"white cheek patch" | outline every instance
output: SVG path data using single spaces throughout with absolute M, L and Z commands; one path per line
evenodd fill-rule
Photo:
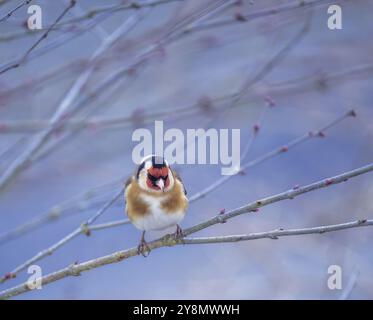
M 138 183 L 141 189 L 142 188 L 143 190 L 147 190 L 148 188 L 148 186 L 146 184 L 146 174 L 144 170 L 142 171 L 141 171 L 139 176 Z
M 170 170 L 169 172 L 169 186 L 165 189 L 168 190 L 169 190 L 173 188 L 175 181 L 172 173 L 171 172 Z
M 150 161 L 146 161 L 145 164 L 145 166 L 144 166 L 146 170 L 150 169 L 152 166 L 152 162 Z

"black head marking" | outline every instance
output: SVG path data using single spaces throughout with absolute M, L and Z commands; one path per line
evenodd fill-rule
M 152 167 L 160 169 L 164 167 L 167 167 L 167 165 L 163 157 L 159 156 L 152 156 L 151 159 Z M 150 160 L 149 158 L 145 160 L 138 166 L 138 167 L 136 175 L 136 178 L 139 179 L 139 176 L 142 169 L 144 169 L 145 165 L 146 162 Z
M 152 156 L 152 164 L 153 168 L 161 168 L 166 167 L 166 164 L 164 158 L 159 156 Z
M 137 181 L 139 179 L 139 175 L 141 171 L 144 167 L 145 165 L 145 161 L 144 161 L 139 165 L 136 175 Z

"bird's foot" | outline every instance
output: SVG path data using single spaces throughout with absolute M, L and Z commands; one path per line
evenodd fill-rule
M 141 239 L 139 244 L 137 248 L 137 253 L 143 255 L 141 256 L 146 257 L 150 254 L 151 250 L 148 245 L 146 241 L 143 239 Z
M 181 239 L 184 236 L 183 231 L 179 225 L 176 225 L 176 232 L 175 230 L 174 236 L 175 240 Z

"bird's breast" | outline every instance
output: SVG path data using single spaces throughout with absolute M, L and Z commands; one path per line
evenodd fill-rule
M 174 188 L 170 191 L 164 194 L 153 195 L 140 189 L 137 183 L 133 180 L 126 190 L 126 198 L 127 214 L 132 223 L 140 230 L 161 230 L 178 224 L 183 218 L 188 206 L 188 201 L 183 191 L 181 183 L 178 181 L 175 182 Z
M 144 215 L 136 217 L 132 222 L 138 229 L 143 230 L 160 230 L 165 229 L 169 227 L 174 226 L 180 222 L 183 218 L 185 214 L 185 210 L 183 207 L 175 208 L 171 211 L 167 210 L 167 201 L 171 201 L 169 196 L 161 197 L 153 197 L 146 194 L 141 194 L 140 196 L 141 200 L 148 205 L 148 213 Z

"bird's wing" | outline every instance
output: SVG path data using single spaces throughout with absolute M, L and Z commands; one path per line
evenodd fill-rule
M 132 176 L 131 176 L 126 180 L 124 188 L 125 202 L 127 202 L 126 195 L 126 191 L 127 187 L 131 184 L 132 180 Z
M 180 176 L 176 171 L 172 170 L 173 173 L 175 178 L 179 180 L 182 185 L 184 190 L 184 194 L 187 195 L 187 192 L 185 186 L 182 181 L 181 177 Z
M 126 189 L 128 187 L 132 180 L 132 176 L 131 176 L 126 180 L 125 184 L 125 188 L 123 189 Z

